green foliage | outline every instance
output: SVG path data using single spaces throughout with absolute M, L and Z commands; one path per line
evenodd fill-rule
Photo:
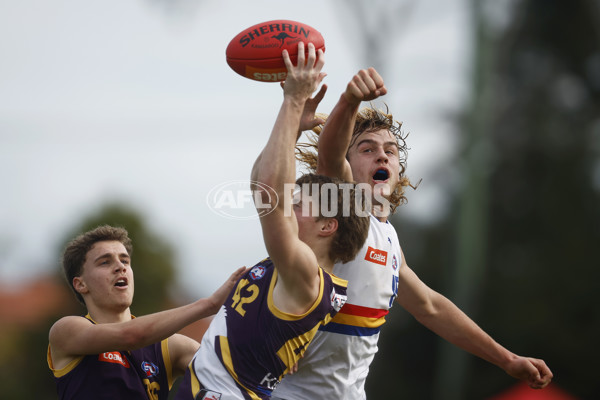
M 598 43 L 600 8 L 597 3 L 578 0 L 572 1 L 523 0 L 514 3 L 514 12 L 506 29 L 498 31 L 495 40 L 477 48 L 482 52 L 494 51 L 493 64 L 474 66 L 476 90 L 486 90 L 485 105 L 477 104 L 467 111 L 458 130 L 465 145 L 478 137 L 468 136 L 473 109 L 486 112 L 486 120 L 477 135 L 486 135 L 490 143 L 484 165 L 489 173 L 484 183 L 487 199 L 483 215 L 487 222 L 484 240 L 486 251 L 479 273 L 482 278 L 472 292 L 469 315 L 500 343 L 517 354 L 545 359 L 555 376 L 554 383 L 580 398 L 596 398 L 600 390 L 594 362 L 600 355 L 596 341 L 600 334 L 600 311 L 593 300 L 600 289 L 597 249 L 600 237 L 600 50 Z M 406 313 L 393 308 L 381 335 L 380 349 L 367 380 L 368 398 L 389 398 L 442 399 L 443 387 L 434 394 L 432 387 L 440 360 L 440 342 Z M 409 264 L 426 283 L 456 301 L 444 284 L 457 269 L 454 252 L 459 236 L 447 224 L 457 225 L 458 203 L 444 225 L 431 227 L 401 224 L 397 227 Z M 460 375 L 461 399 L 484 399 L 513 385 L 517 382 L 495 366 L 468 355 L 464 374 Z M 454 373 L 452 359 L 441 374 Z M 464 158 L 456 163 L 465 165 Z

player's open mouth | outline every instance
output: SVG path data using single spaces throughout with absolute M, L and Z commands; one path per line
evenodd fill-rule
M 386 181 L 389 177 L 389 172 L 385 169 L 378 169 L 373 176 L 373 180 L 377 182 L 382 182 Z
M 123 278 L 121 278 L 117 280 L 114 286 L 121 287 L 126 287 L 128 284 L 127 279 Z

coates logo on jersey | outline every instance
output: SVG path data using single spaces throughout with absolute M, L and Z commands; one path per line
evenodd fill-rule
M 330 297 L 332 307 L 338 312 L 343 306 L 346 302 L 347 300 L 347 296 L 345 295 L 340 294 L 335 291 L 333 288 Z
M 266 268 L 263 266 L 257 266 L 253 267 L 249 274 L 249 275 L 253 280 L 257 280 L 262 278 L 265 274 Z
M 153 377 L 157 375 L 159 371 L 157 366 L 150 362 L 144 361 L 140 364 L 142 369 L 146 375 L 146 377 Z
M 131 367 L 127 359 L 122 356 L 119 352 L 106 352 L 100 354 L 98 359 L 99 361 L 112 363 L 119 364 L 127 368 Z
M 382 250 L 376 249 L 373 248 L 369 246 L 365 256 L 365 260 L 378 264 L 385 266 L 387 262 L 387 252 Z

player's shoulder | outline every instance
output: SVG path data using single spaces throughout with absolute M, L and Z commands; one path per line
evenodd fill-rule
M 51 340 L 53 336 L 62 334 L 63 332 L 67 332 L 75 328 L 79 327 L 93 324 L 92 321 L 84 317 L 71 315 L 72 316 L 65 316 L 56 321 L 52 326 L 49 334 Z
M 86 324 L 86 325 L 93 324 L 93 322 L 89 319 L 83 316 L 69 315 L 70 316 L 65 316 L 56 321 L 53 325 L 53 327 L 55 326 L 59 326 L 75 324 L 79 325 Z

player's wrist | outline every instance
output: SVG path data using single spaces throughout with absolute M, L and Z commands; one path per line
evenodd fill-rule
M 340 103 L 344 104 L 350 107 L 356 107 L 356 108 L 360 105 L 361 101 L 361 99 L 359 99 L 355 96 L 347 91 L 342 94 L 342 95 L 340 99 Z

